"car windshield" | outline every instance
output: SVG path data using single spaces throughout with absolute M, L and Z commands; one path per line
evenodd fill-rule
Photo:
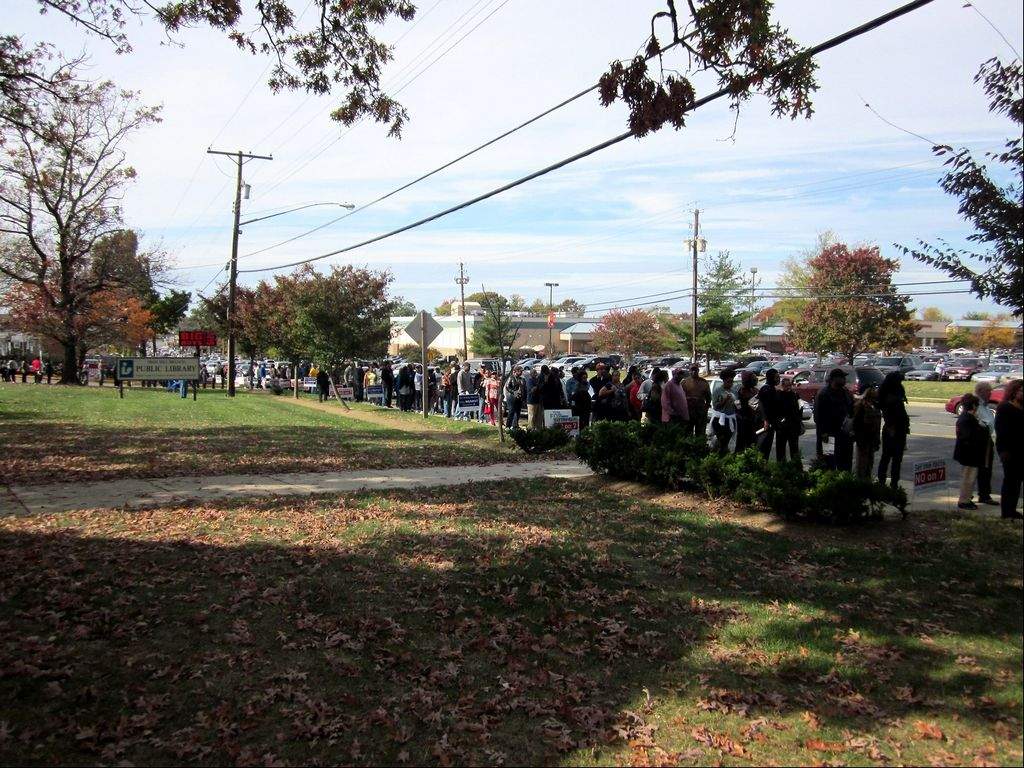
M 979 361 L 975 358 L 961 358 L 955 362 L 955 365 L 960 366 L 977 366 Z
M 900 366 L 902 361 L 902 357 L 881 357 L 875 359 L 874 364 L 877 366 Z

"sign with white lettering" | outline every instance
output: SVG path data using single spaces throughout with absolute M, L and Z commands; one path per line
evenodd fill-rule
M 383 401 L 384 397 L 384 386 L 381 384 L 377 384 L 373 385 L 370 385 L 364 388 L 364 395 L 367 400 L 374 400 Z M 348 389 L 353 392 L 354 397 L 354 391 L 352 387 L 344 388 L 344 387 L 340 390 Z
M 151 381 L 182 380 L 197 380 L 200 376 L 200 361 L 194 357 L 171 358 L 167 357 L 152 357 L 150 358 L 123 358 L 118 360 L 117 374 L 119 380 Z
M 458 396 L 456 411 L 460 413 L 479 412 L 481 405 L 480 401 L 481 399 L 479 394 L 469 393 L 460 393 Z
M 580 429 L 580 421 L 578 417 L 573 415 L 571 409 L 549 409 L 544 411 L 544 415 L 545 427 L 552 428 L 556 427 L 565 430 L 572 437 L 578 437 Z
M 918 462 L 914 462 L 913 466 L 914 486 L 915 490 L 924 486 L 942 483 L 945 483 L 947 479 L 947 467 L 945 459 L 938 459 Z

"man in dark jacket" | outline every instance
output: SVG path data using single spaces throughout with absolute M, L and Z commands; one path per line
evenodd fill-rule
M 326 366 L 322 366 L 318 371 L 316 378 L 316 382 L 318 394 L 318 401 L 323 402 L 328 401 L 330 396 L 330 377 Z
M 1022 490 L 1022 466 L 1024 466 L 1024 417 L 1024 380 L 1017 379 L 1010 382 L 1006 387 L 1003 401 L 997 408 L 995 418 L 996 450 L 1002 462 L 1004 475 L 1001 490 L 1001 514 L 1004 519 L 1022 519 L 1023 515 L 1016 509 Z
M 814 417 L 817 433 L 817 453 L 819 457 L 823 455 L 823 445 L 831 439 L 835 441 L 835 463 L 838 470 L 851 471 L 853 458 L 852 443 L 848 419 L 852 419 L 853 399 L 846 387 L 846 374 L 842 369 L 836 368 L 829 372 L 827 385 L 820 390 L 815 398 Z
M 758 399 L 763 417 L 763 423 L 758 426 L 764 429 L 759 439 L 758 447 L 762 455 L 767 459 L 770 453 L 774 437 L 780 425 L 781 415 L 779 404 L 777 386 L 780 380 L 780 374 L 775 368 L 769 368 L 765 374 L 765 383 L 758 392 Z
M 953 458 L 963 466 L 958 503 L 958 508 L 964 510 L 975 510 L 979 508 L 972 502 L 972 494 L 979 467 L 982 463 L 989 438 L 987 431 L 977 419 L 978 398 L 972 394 L 965 394 L 961 400 L 961 413 L 956 422 L 956 437 Z
M 385 360 L 382 365 L 380 376 L 384 391 L 384 406 L 391 409 L 395 385 L 395 378 L 393 369 L 390 361 Z

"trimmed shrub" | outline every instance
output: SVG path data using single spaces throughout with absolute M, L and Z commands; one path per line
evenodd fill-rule
M 636 421 L 623 422 L 601 421 L 584 430 L 576 444 L 577 455 L 595 471 L 626 480 L 636 480 L 666 488 L 676 488 L 695 464 L 707 455 L 708 449 L 704 436 L 688 436 L 678 425 L 652 424 L 642 425 Z
M 564 429 L 558 428 L 526 429 L 515 428 L 509 431 L 513 440 L 527 454 L 539 454 L 566 446 L 572 438 Z

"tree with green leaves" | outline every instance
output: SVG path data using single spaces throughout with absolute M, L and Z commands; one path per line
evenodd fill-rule
M 991 112 L 1009 118 L 1014 130 L 1001 152 L 986 152 L 984 158 L 1002 167 L 1002 173 L 992 173 L 985 160 L 977 158 L 966 147 L 955 150 L 947 145 L 935 146 L 933 152 L 944 159 L 948 169 L 939 182 L 944 191 L 959 199 L 959 214 L 975 227 L 967 239 L 972 246 L 962 248 L 953 246 L 940 239 L 936 245 L 920 241 L 917 248 L 901 247 L 904 253 L 940 270 L 956 280 L 969 281 L 971 292 L 1010 308 L 1018 318 L 1024 313 L 1024 144 L 1024 70 L 1019 59 L 1006 66 L 994 58 L 983 64 L 974 79 L 981 84 L 988 98 Z M 996 178 L 1003 175 L 1009 180 L 1001 185 Z
M 153 353 L 156 354 L 156 342 L 157 336 L 168 333 L 177 328 L 180 322 L 185 315 L 191 302 L 191 293 L 186 291 L 171 290 L 163 295 L 155 294 L 146 307 L 152 316 L 149 325 L 152 335 L 152 345 Z
M 472 295 L 479 297 L 479 302 L 484 313 L 480 321 L 475 324 L 469 345 L 474 354 L 487 357 L 501 357 L 511 352 L 522 321 L 514 322 L 509 314 L 508 301 L 499 294 L 492 292 L 480 292 Z
M 750 325 L 750 312 L 743 309 L 747 303 L 748 290 L 741 268 L 728 251 L 720 251 L 705 258 L 699 277 L 697 331 L 697 353 L 710 365 L 710 360 L 721 360 L 724 356 L 748 348 L 752 339 L 758 334 L 759 329 Z M 668 324 L 671 330 L 685 346 L 692 346 L 692 331 L 688 322 L 679 323 L 669 320 Z
M 807 265 L 810 270 L 809 292 L 812 297 L 799 318 L 790 329 L 791 340 L 800 348 L 816 352 L 836 351 L 852 361 L 856 355 L 874 348 L 889 350 L 901 349 L 913 342 L 918 325 L 913 321 L 908 297 L 898 293 L 891 280 L 900 266 L 898 260 L 883 258 L 877 246 L 858 246 L 851 249 L 841 242 L 824 247 Z

